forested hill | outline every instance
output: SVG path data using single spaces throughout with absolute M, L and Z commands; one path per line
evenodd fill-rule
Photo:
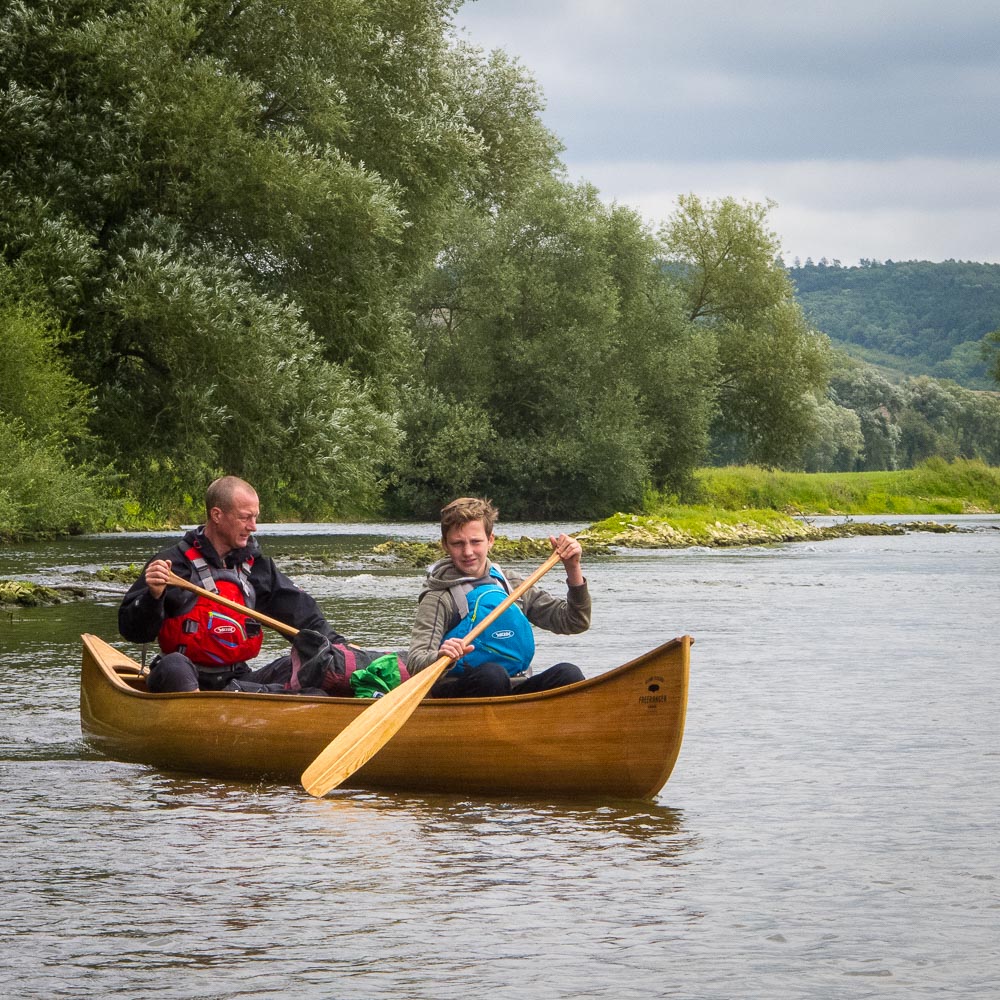
M 951 379 L 969 388 L 997 388 L 988 376 L 980 345 L 985 335 L 1000 328 L 1000 265 L 951 261 L 936 263 L 922 261 L 892 262 L 862 261 L 860 267 L 809 263 L 789 269 L 798 298 L 811 324 L 853 355 L 880 367 L 904 374 Z

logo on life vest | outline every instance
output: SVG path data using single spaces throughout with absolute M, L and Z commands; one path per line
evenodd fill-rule
M 212 612 L 209 617 L 208 627 L 214 640 L 220 645 L 229 648 L 235 648 L 243 641 L 244 633 L 239 622 L 229 616 L 220 613 Z
M 515 634 L 513 630 L 507 629 L 505 630 L 498 630 L 492 633 L 493 637 L 499 639 L 507 639 L 512 638 Z

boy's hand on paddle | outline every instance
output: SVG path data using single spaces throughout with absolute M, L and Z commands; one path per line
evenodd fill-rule
M 549 536 L 550 543 L 559 556 L 567 573 L 567 582 L 569 586 L 578 586 L 584 582 L 581 566 L 582 548 L 578 540 L 564 533 L 557 537 Z
M 450 638 L 443 641 L 439 650 L 439 655 L 448 657 L 455 662 L 460 659 L 469 652 L 473 650 L 474 646 L 459 638 Z

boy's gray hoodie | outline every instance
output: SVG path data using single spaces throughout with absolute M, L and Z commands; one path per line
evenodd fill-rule
M 417 614 L 411 632 L 406 668 L 413 675 L 439 659 L 441 643 L 448 632 L 457 625 L 461 618 L 449 589 L 458 584 L 474 584 L 479 579 L 461 575 L 448 556 L 429 567 L 418 600 Z M 530 622 L 537 627 L 559 634 L 576 634 L 588 630 L 591 619 L 591 601 L 586 580 L 581 585 L 567 588 L 566 600 L 554 597 L 536 586 L 525 592 L 517 603 Z M 505 575 L 513 590 L 523 581 L 523 577 L 513 573 Z M 487 561 L 487 575 L 495 564 Z

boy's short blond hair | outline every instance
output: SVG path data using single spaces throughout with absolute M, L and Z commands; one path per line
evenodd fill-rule
M 494 526 L 499 517 L 499 511 L 489 499 L 482 498 L 462 497 L 454 500 L 441 509 L 441 528 L 442 540 L 447 541 L 448 532 L 452 529 L 474 521 L 481 521 L 486 535 L 493 535 Z

